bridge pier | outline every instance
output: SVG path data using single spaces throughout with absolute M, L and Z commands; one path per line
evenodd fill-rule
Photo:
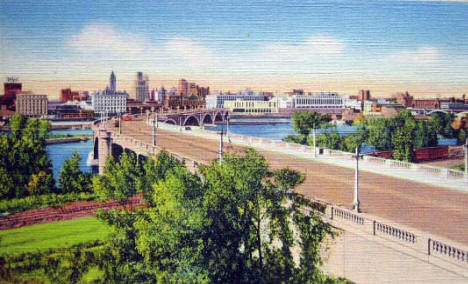
M 103 174 L 107 158 L 111 155 L 111 133 L 106 130 L 102 129 L 100 129 L 98 133 L 98 161 L 99 175 Z

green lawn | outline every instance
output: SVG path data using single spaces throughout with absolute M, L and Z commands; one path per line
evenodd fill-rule
M 5 230 L 0 231 L 0 255 L 9 254 L 17 254 L 25 252 L 34 252 L 40 250 L 46 250 L 52 248 L 65 248 L 80 243 L 95 240 L 100 240 L 105 239 L 110 231 L 109 227 L 94 217 L 86 217 L 77 219 L 27 226 L 15 229 Z

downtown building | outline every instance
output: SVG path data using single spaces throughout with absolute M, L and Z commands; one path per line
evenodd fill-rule
M 35 94 L 31 92 L 24 92 L 16 96 L 16 113 L 26 116 L 31 117 L 40 117 L 48 115 L 48 99 L 46 95 Z
M 219 108 L 225 108 L 225 102 L 230 101 L 238 101 L 236 100 L 245 101 L 267 101 L 268 97 L 263 95 L 255 94 L 253 92 L 249 94 L 224 94 L 210 95 L 206 97 L 206 108 L 210 109 Z
M 116 81 L 116 77 L 113 71 L 110 76 L 109 82 L 109 86 L 103 91 L 97 91 L 91 95 L 91 107 L 95 114 L 101 114 L 118 115 L 127 112 L 127 101 L 130 95 L 126 92 L 117 91 Z
M 148 101 L 150 97 L 149 90 L 149 80 L 148 76 L 144 76 L 142 72 L 137 72 L 136 89 L 136 101 L 143 102 Z
M 344 99 L 336 93 L 330 92 L 322 92 L 318 93 L 309 95 L 299 95 L 293 96 L 292 100 L 292 104 L 293 108 L 300 109 L 344 109 Z

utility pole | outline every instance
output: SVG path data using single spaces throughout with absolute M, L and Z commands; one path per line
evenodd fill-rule
M 153 119 L 152 136 L 152 145 L 155 146 L 156 146 L 156 119 Z
M 359 150 L 359 146 L 357 146 L 355 151 L 356 155 L 355 156 L 356 160 L 355 175 L 355 181 L 354 194 L 353 209 L 358 212 L 360 212 L 359 190 L 359 161 L 360 157 Z
M 229 133 L 230 135 L 229 128 L 229 122 L 230 118 L 228 113 L 227 120 L 227 126 L 226 135 L 229 143 L 231 143 L 230 137 Z
M 219 163 L 222 164 L 223 162 L 223 146 L 224 148 L 223 141 L 223 129 L 221 129 L 220 134 L 219 155 Z

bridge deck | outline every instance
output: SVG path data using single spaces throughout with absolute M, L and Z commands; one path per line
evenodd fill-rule
M 430 233 L 436 234 L 468 245 L 468 235 L 466 231 L 468 224 L 468 215 L 465 210 L 468 199 L 468 194 L 452 190 L 439 188 L 432 186 L 415 182 L 362 171 L 360 178 L 360 198 L 362 211 L 380 217 Z M 353 197 L 354 173 L 353 169 L 326 164 L 269 151 L 257 151 L 266 157 L 272 169 L 288 167 L 307 174 L 304 183 L 297 187 L 296 191 L 305 195 L 347 207 L 351 207 Z M 168 149 L 200 162 L 209 162 L 218 158 L 219 145 L 217 141 L 158 129 L 157 142 L 158 146 Z M 151 144 L 151 128 L 140 121 L 128 121 L 123 123 L 122 134 Z M 228 152 L 241 152 L 243 147 L 235 146 L 227 149 Z

